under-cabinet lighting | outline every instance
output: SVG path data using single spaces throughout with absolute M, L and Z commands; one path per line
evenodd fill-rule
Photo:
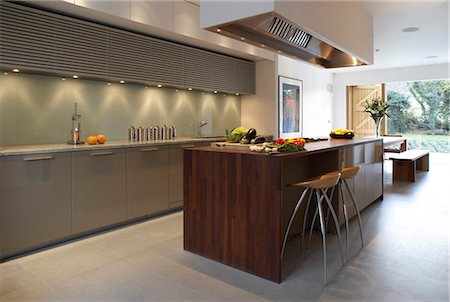
M 175 88 L 175 92 L 178 92 L 180 90 L 176 89 Z
M 214 95 L 215 94 L 219 93 L 217 91 L 213 91 Z
M 67 79 L 64 77 L 60 78 L 64 81 Z
M 145 89 L 148 89 L 148 86 L 145 86 Z
M 218 28 L 215 30 L 219 33 L 222 31 L 220 30 L 222 29 Z
M 245 40 L 245 37 L 241 37 L 240 40 L 243 41 Z
M 241 95 L 239 93 L 235 93 L 236 97 L 237 96 Z
M 160 88 L 163 86 L 160 84 L 158 84 L 157 87 Z
M 126 82 L 122 80 L 121 79 L 120 84 L 124 84 Z
M 73 79 L 78 79 L 79 78 L 78 75 L 73 75 Z
M 189 91 L 192 91 L 192 88 L 188 88 Z
M 12 70 L 12 71 L 16 73 L 20 72 L 20 70 L 16 68 Z
M 109 86 L 111 86 L 111 83 L 109 82 L 106 84 Z

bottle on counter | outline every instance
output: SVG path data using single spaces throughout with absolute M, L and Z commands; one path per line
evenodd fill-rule
M 134 126 L 131 126 L 128 130 L 128 137 L 129 141 L 133 141 L 135 140 L 136 130 Z
M 172 132 L 173 136 L 172 134 L 173 139 L 175 139 L 177 134 L 176 133 L 176 127 L 172 126 Z
M 147 127 L 146 130 L 146 140 L 149 141 L 153 140 L 153 128 L 151 127 Z
M 140 142 L 142 142 L 144 138 L 144 131 L 143 127 L 139 127 L 137 130 L 137 140 Z

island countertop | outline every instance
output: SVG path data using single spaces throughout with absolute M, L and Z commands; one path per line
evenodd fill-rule
M 274 153 L 258 152 L 250 151 L 249 148 L 251 145 L 242 145 L 236 144 L 238 148 L 233 148 L 233 146 L 227 145 L 220 142 L 216 142 L 209 146 L 201 147 L 197 147 L 196 150 L 202 151 L 221 152 L 230 153 L 251 154 L 263 156 L 280 157 L 293 157 L 309 155 L 313 153 L 328 152 L 326 151 L 338 150 L 342 148 L 349 147 L 366 144 L 371 142 L 382 141 L 382 138 L 375 138 L 372 137 L 368 138 L 339 139 L 333 139 L 333 138 L 323 141 L 311 142 L 305 144 L 305 151 L 282 153 Z M 244 148 L 248 146 L 248 149 Z

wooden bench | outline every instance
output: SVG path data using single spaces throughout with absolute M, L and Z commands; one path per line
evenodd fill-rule
M 429 151 L 425 150 L 418 150 L 412 149 L 404 152 L 389 154 L 388 158 L 393 161 L 393 181 L 404 181 L 415 182 L 416 178 L 416 170 L 429 171 Z

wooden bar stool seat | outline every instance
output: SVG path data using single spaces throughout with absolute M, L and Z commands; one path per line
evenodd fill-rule
M 322 175 L 320 178 L 292 184 L 290 186 L 305 188 L 301 196 L 297 202 L 291 215 L 284 236 L 282 247 L 281 257 L 283 257 L 288 237 L 289 231 L 296 215 L 301 205 L 310 191 L 306 212 L 308 211 L 310 201 L 313 194 L 315 194 L 317 203 L 317 208 L 319 216 L 320 226 L 322 238 L 323 268 L 323 275 L 324 285 L 327 285 L 327 268 L 326 264 L 327 260 L 326 249 L 326 234 L 325 221 L 322 206 L 322 200 L 326 200 L 325 201 L 331 214 L 335 225 L 342 265 L 344 265 L 344 260 L 341 242 L 341 239 L 338 220 L 335 212 L 332 206 L 331 201 L 325 190 L 335 187 L 341 178 L 341 173 L 329 173 L 331 174 Z

